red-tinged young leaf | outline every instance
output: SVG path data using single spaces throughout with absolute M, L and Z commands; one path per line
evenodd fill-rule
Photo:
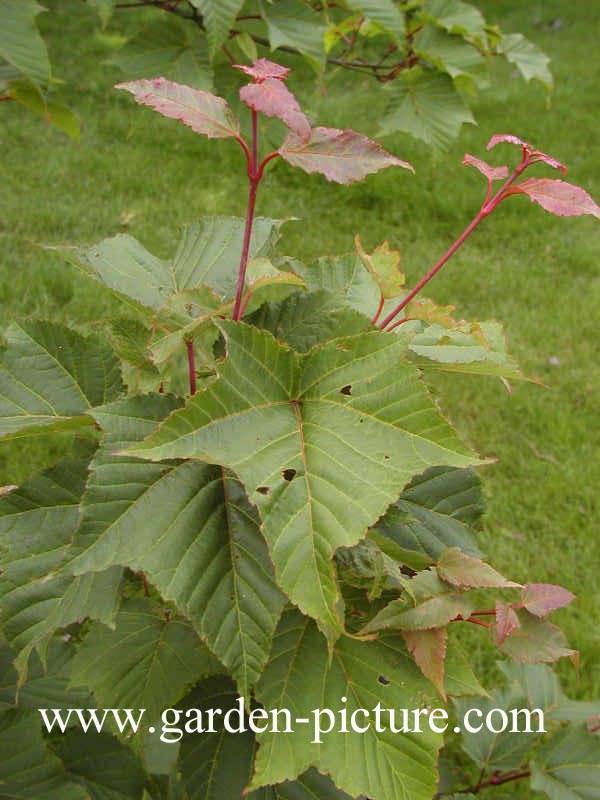
M 536 151 L 531 156 L 536 160 L 547 164 L 553 168 L 562 171 L 563 175 L 565 175 L 567 171 L 567 167 L 556 159 L 544 153 Z
M 304 143 L 295 133 L 290 132 L 279 151 L 280 155 L 290 164 L 301 168 L 308 173 L 321 173 L 330 181 L 347 184 L 364 179 L 367 175 L 388 167 L 397 166 L 414 171 L 412 166 L 388 153 L 377 143 L 350 129 L 345 130 L 323 127 L 312 129 L 310 141 Z
M 547 616 L 553 611 L 568 605 L 576 599 L 576 596 L 562 586 L 542 583 L 529 583 L 524 586 L 522 593 L 522 602 L 525 608 L 531 613 L 538 617 L 543 618 Z
M 362 635 L 382 630 L 389 629 L 416 631 L 429 630 L 439 628 L 458 618 L 465 619 L 469 618 L 473 609 L 472 604 L 466 596 L 456 593 L 447 593 L 427 600 L 414 607 L 408 607 L 403 599 L 392 601 L 380 611 L 376 615 L 361 631 Z
M 464 157 L 463 164 L 473 166 L 481 172 L 487 179 L 492 181 L 505 179 L 508 177 L 509 171 L 508 167 L 504 165 L 495 167 L 488 164 L 484 161 L 477 158 L 467 153 Z
M 287 88 L 282 81 L 276 78 L 268 77 L 259 82 L 243 86 L 240 90 L 240 97 L 243 102 L 255 111 L 260 112 L 270 117 L 276 117 L 282 120 L 290 130 L 294 132 L 304 142 L 308 142 L 311 137 L 311 127 L 308 119 L 301 110 L 299 103 L 294 96 Z
M 254 61 L 251 66 L 243 65 L 233 65 L 233 67 L 242 71 L 253 78 L 257 83 L 270 77 L 281 81 L 285 81 L 290 73 L 290 69 L 273 62 L 265 58 L 261 58 Z
M 569 647 L 565 635 L 561 629 L 555 625 L 521 610 L 518 614 L 520 627 L 508 636 L 498 649 L 520 663 L 532 663 L 553 662 L 565 657 L 572 658 L 577 652 Z
M 522 193 L 551 213 L 560 216 L 570 216 L 591 215 L 600 219 L 600 208 L 589 194 L 582 188 L 560 180 L 540 178 L 530 178 L 508 188 L 504 196 Z
M 166 117 L 179 120 L 196 132 L 211 138 L 239 137 L 239 125 L 225 100 L 208 92 L 191 88 L 162 78 L 151 80 L 139 80 L 118 84 L 115 88 L 128 90 L 139 104 L 150 106 Z
M 355 244 L 362 263 L 371 274 L 379 286 L 383 299 L 395 298 L 403 292 L 406 278 L 399 268 L 401 259 L 399 251 L 390 249 L 387 241 L 376 247 L 372 254 L 364 252 L 359 235 L 355 236 Z
M 438 690 L 443 699 L 447 701 L 444 682 L 444 671 L 448 633 L 445 627 L 435 629 L 419 631 L 403 631 L 402 635 L 409 651 L 413 657 L 418 667 L 425 676 Z
M 437 565 L 437 570 L 440 578 L 456 586 L 463 588 L 513 588 L 521 586 L 506 579 L 490 566 L 479 559 L 467 555 L 457 548 L 447 548 L 441 555 Z
M 504 142 L 518 146 L 527 150 L 532 163 L 536 161 L 540 161 L 547 164 L 553 168 L 560 170 L 566 175 L 567 170 L 566 166 L 556 159 L 543 152 L 537 150 L 530 144 L 511 134 L 499 134 L 492 136 L 485 149 L 490 150 L 498 144 Z
M 497 646 L 500 647 L 508 636 L 520 627 L 520 620 L 515 610 L 501 599 L 496 599 L 496 624 L 495 629 Z
M 500 143 L 506 142 L 527 149 L 532 149 L 532 146 L 515 135 L 509 134 L 495 134 L 490 139 L 486 147 L 488 151 Z

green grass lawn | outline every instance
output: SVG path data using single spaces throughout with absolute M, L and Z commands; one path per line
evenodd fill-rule
M 499 461 L 483 472 L 489 505 L 482 541 L 494 564 L 514 579 L 562 583 L 580 597 L 575 605 L 555 616 L 581 654 L 580 675 L 566 662 L 559 669 L 572 696 L 600 698 L 600 538 L 597 527 L 600 441 L 599 406 L 600 228 L 597 219 L 556 219 L 521 197 L 506 203 L 480 228 L 432 285 L 430 294 L 439 302 L 456 304 L 462 317 L 502 320 L 512 349 L 526 372 L 541 378 L 546 388 L 527 383 L 514 386 L 510 396 L 497 379 L 458 377 L 438 381 L 445 409 L 476 450 Z M 35 244 L 90 244 L 126 230 L 163 257 L 172 252 L 181 225 L 205 214 L 243 214 L 246 193 L 240 153 L 234 143 L 203 141 L 184 128 L 142 109 L 110 88 L 122 75 L 105 63 L 112 33 L 99 34 L 94 18 L 79 0 L 45 3 L 54 10 L 42 20 L 58 75 L 68 80 L 65 94 L 84 124 L 81 143 L 74 143 L 8 102 L 0 108 L 3 178 L 0 196 L 0 323 L 4 328 L 12 315 L 40 315 L 84 325 L 101 317 L 110 307 L 110 297 Z M 460 164 L 465 150 L 481 156 L 492 132 L 514 132 L 570 165 L 569 178 L 600 198 L 600 149 L 598 145 L 597 91 L 600 62 L 597 3 L 566 0 L 479 0 L 485 15 L 508 31 L 521 31 L 552 55 L 556 87 L 549 110 L 541 88 L 525 85 L 507 68 L 498 68 L 493 86 L 476 101 L 477 128 L 469 125 L 449 156 L 433 168 L 427 151 L 404 136 L 387 140 L 386 147 L 416 165 L 417 175 L 391 169 L 348 189 L 276 165 L 259 197 L 259 214 L 301 217 L 288 225 L 282 248 L 300 258 L 349 250 L 358 231 L 367 247 L 386 239 L 401 251 L 409 282 L 414 282 L 448 247 L 479 207 L 483 188 L 479 173 Z M 326 125 L 349 122 L 348 103 L 329 102 L 308 83 L 306 70 L 300 70 L 300 79 L 290 84 Z M 19 482 L 29 471 L 35 452 L 4 446 L 0 448 L 0 484 Z M 356 83 L 352 100 L 354 126 L 372 134 L 375 130 L 372 84 Z M 490 671 L 491 648 L 478 638 L 482 664 Z M 49 461 L 64 447 L 59 439 L 43 454 Z M 493 153 L 493 159 L 516 157 L 509 147 Z

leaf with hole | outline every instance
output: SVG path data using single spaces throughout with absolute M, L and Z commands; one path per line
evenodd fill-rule
M 415 370 L 400 359 L 405 349 L 401 339 L 377 332 L 334 341 L 300 356 L 277 342 L 271 335 L 239 323 L 221 322 L 220 326 L 226 337 L 228 358 L 220 365 L 220 379 L 192 398 L 184 409 L 172 415 L 152 436 L 127 451 L 129 455 L 156 460 L 184 457 L 219 463 L 237 472 L 251 499 L 258 506 L 279 584 L 294 603 L 317 620 L 332 640 L 343 630 L 337 608 L 339 596 L 330 560 L 336 548 L 355 544 L 412 477 L 434 463 L 466 466 L 474 460 L 433 406 Z M 381 416 L 372 400 L 384 390 L 390 399 Z M 356 475 L 364 475 L 364 458 L 369 460 L 369 481 L 357 481 Z M 282 476 L 285 469 L 296 469 L 296 477 L 290 483 Z M 244 380 L 244 393 L 231 389 Z M 340 391 L 350 385 L 350 394 Z

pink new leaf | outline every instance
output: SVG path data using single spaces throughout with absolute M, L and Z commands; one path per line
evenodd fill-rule
M 488 151 L 500 143 L 506 142 L 520 147 L 527 152 L 529 163 L 542 162 L 547 164 L 553 168 L 562 171 L 564 176 L 567 171 L 566 167 L 561 162 L 549 155 L 535 149 L 533 145 L 512 134 L 497 134 L 492 136 L 486 147 Z
M 150 106 L 166 117 L 179 120 L 196 132 L 211 138 L 239 137 L 239 124 L 225 100 L 208 92 L 191 88 L 162 78 L 151 80 L 138 80 L 115 85 L 117 89 L 123 89 L 131 93 L 139 104 Z
M 589 194 L 582 188 L 557 179 L 529 178 L 508 188 L 504 196 L 522 193 L 551 213 L 560 216 L 570 216 L 591 215 L 600 219 L 600 208 Z
M 431 681 L 440 693 L 443 699 L 447 699 L 444 685 L 445 661 L 447 645 L 447 628 L 441 628 L 419 631 L 402 631 L 402 635 L 409 651 L 413 657 L 417 665 L 426 678 Z
M 484 161 L 477 158 L 467 153 L 464 157 L 463 164 L 473 166 L 477 169 L 489 180 L 493 181 L 498 180 L 502 180 L 508 177 L 509 171 L 508 166 L 499 166 L 495 167 L 488 164 Z
M 292 131 L 304 142 L 309 142 L 311 135 L 311 127 L 308 119 L 301 110 L 298 102 L 295 97 L 287 88 L 281 80 L 271 77 L 267 77 L 262 81 L 244 86 L 240 90 L 240 97 L 243 102 L 255 111 L 260 112 L 270 117 L 276 117 L 282 120 L 287 126 Z
M 517 614 L 512 607 L 501 599 L 496 599 L 496 624 L 495 629 L 497 646 L 501 646 L 508 636 L 519 628 L 521 623 Z
M 268 78 L 273 78 L 282 81 L 286 80 L 290 72 L 290 69 L 273 62 L 265 58 L 261 58 L 253 62 L 252 66 L 242 65 L 233 65 L 233 67 L 242 71 L 253 78 L 257 83 Z
M 532 149 L 532 146 L 518 137 L 512 134 L 496 134 L 491 137 L 486 147 L 486 150 L 490 150 L 498 144 L 505 142 L 527 149 Z
M 563 587 L 557 585 L 538 583 L 529 583 L 524 586 L 522 593 L 522 602 L 525 608 L 531 613 L 542 618 L 547 616 L 553 611 L 568 605 L 576 599 L 574 594 Z
M 330 181 L 347 184 L 364 179 L 367 175 L 388 167 L 397 166 L 414 171 L 410 164 L 397 158 L 384 150 L 379 144 L 350 129 L 343 130 L 318 126 L 312 130 L 310 140 L 304 143 L 295 133 L 290 132 L 279 151 L 282 158 L 292 165 L 299 167 L 308 173 L 321 173 Z

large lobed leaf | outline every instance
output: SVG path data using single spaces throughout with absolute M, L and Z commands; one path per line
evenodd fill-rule
M 293 746 L 288 734 L 267 732 L 258 736 L 260 742 L 252 788 L 292 778 L 312 765 L 329 774 L 339 787 L 353 796 L 363 794 L 374 800 L 389 800 L 393 797 L 409 797 L 413 800 L 431 800 L 437 781 L 436 760 L 441 738 L 425 726 L 422 733 L 391 733 L 385 711 L 382 716 L 384 731 L 377 732 L 373 719 L 366 733 L 332 731 L 317 742 L 313 729 L 313 710 L 327 708 L 335 713 L 345 707 L 349 717 L 358 708 L 373 710 L 379 702 L 382 709 L 396 709 L 396 725 L 401 724 L 397 710 L 419 708 L 429 688 L 406 653 L 399 639 L 391 637 L 385 642 L 363 642 L 344 636 L 335 644 L 330 662 L 326 643 L 313 622 L 293 610 L 284 615 L 277 632 L 269 662 L 257 688 L 257 696 L 267 709 L 289 708 L 294 720 L 309 719 L 308 724 L 300 722 L 294 725 Z M 359 724 L 365 723 L 364 717 L 360 716 Z
M 275 585 L 272 567 L 259 529 L 256 511 L 250 506 L 237 480 L 221 468 L 197 463 L 153 463 L 115 456 L 113 452 L 139 440 L 155 429 L 157 423 L 180 404 L 173 396 L 155 394 L 129 399 L 94 410 L 94 415 L 105 432 L 105 441 L 91 464 L 91 473 L 82 507 L 83 518 L 74 542 L 75 559 L 67 566 L 75 574 L 118 564 L 143 571 L 165 599 L 174 602 L 189 619 L 220 660 L 230 669 L 246 697 L 265 663 L 284 598 Z
M 127 450 L 125 454 L 158 461 L 168 458 L 193 458 L 230 467 L 238 474 L 252 501 L 258 506 L 280 586 L 301 609 L 316 619 L 330 638 L 337 637 L 343 628 L 338 612 L 339 597 L 331 560 L 337 547 L 354 545 L 395 498 L 412 476 L 435 464 L 466 466 L 475 462 L 433 405 L 414 368 L 403 360 L 406 348 L 400 337 L 377 332 L 331 341 L 302 357 L 280 344 L 269 334 L 244 325 L 224 322 L 220 326 L 227 339 L 227 358 L 220 368 L 220 378 L 190 400 L 186 408 L 172 414 L 153 436 Z
M 71 680 L 74 685 L 84 685 L 90 687 L 100 707 L 144 708 L 149 722 L 158 719 L 164 708 L 171 706 L 180 699 L 187 687 L 206 675 L 221 672 L 220 666 L 199 639 L 188 621 L 164 612 L 153 602 L 145 598 L 133 598 L 123 602 L 115 620 L 114 631 L 100 623 L 94 623 L 87 632 L 73 662 Z

